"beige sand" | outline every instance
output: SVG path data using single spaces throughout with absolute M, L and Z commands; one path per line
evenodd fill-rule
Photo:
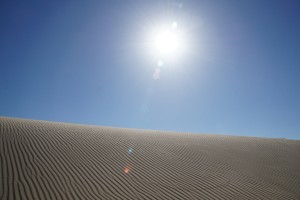
M 223 136 L 219 135 L 179 133 L 102 127 L 9 118 L 1 117 L 0 122 L 0 199 L 148 199 L 278 199 L 300 199 L 300 141 L 246 137 Z

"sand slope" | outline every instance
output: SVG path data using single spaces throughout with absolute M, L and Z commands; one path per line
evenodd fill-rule
M 190 200 L 197 199 L 300 199 L 300 141 L 228 136 L 163 132 L 91 126 L 9 118 L 1 117 L 0 122 L 0 199 L 186 199 Z

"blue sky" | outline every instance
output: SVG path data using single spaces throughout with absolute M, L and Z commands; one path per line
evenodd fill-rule
M 299 4 L 298 0 L 242 1 L 238 0 L 218 1 L 207 0 L 165 1 L 50 1 L 0 1 L 0 75 L 0 115 L 4 116 L 109 126 L 205 133 L 300 139 L 300 20 Z M 162 23 L 170 24 L 174 21 L 178 22 L 178 27 L 183 33 L 187 46 L 183 53 L 166 60 L 150 53 L 146 35 Z M 159 68 L 160 76 L 155 79 L 153 74 Z M 159 59 L 164 61 L 164 66 L 156 66 Z

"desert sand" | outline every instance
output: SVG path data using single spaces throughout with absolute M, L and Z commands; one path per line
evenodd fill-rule
M 300 141 L 294 140 L 200 134 L 169 132 L 82 125 L 12 118 L 0 117 L 0 199 L 126 199 L 130 200 L 137 199 L 247 199 L 300 199 Z

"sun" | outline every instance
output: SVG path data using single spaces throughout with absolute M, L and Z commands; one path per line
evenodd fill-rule
M 176 52 L 180 47 L 180 40 L 177 34 L 173 32 L 166 30 L 168 31 L 164 31 L 160 32 L 156 35 L 155 42 L 155 46 L 157 51 L 162 54 L 171 54 Z
M 179 29 L 178 24 L 177 22 L 173 22 L 168 25 L 161 26 L 154 28 L 150 35 L 149 43 L 151 52 L 157 57 L 164 59 L 176 58 L 177 57 L 183 52 L 185 45 L 184 46 L 184 41 L 182 35 L 182 30 Z

